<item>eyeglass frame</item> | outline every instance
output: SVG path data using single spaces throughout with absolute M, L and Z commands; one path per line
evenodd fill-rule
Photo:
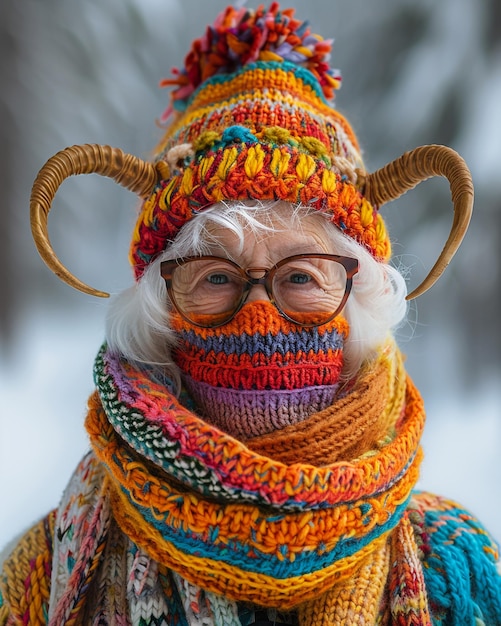
M 253 286 L 258 285 L 263 285 L 270 301 L 284 318 L 293 323 L 306 327 L 316 327 L 327 323 L 336 317 L 344 307 L 351 292 L 354 277 L 359 271 L 359 259 L 337 255 L 320 253 L 303 253 L 286 257 L 269 268 L 251 267 L 245 269 L 230 259 L 214 255 L 192 256 L 162 261 L 160 265 L 160 273 L 166 285 L 167 292 L 172 304 L 178 313 L 187 321 L 196 326 L 204 328 L 216 328 L 224 325 L 231 321 L 244 305 Z M 299 322 L 288 315 L 276 303 L 273 294 L 272 283 L 275 272 L 286 263 L 305 258 L 316 258 L 335 261 L 344 267 L 346 274 L 345 292 L 339 305 L 331 316 L 320 324 Z M 241 298 L 230 317 L 223 322 L 212 325 L 200 324 L 189 318 L 177 305 L 173 292 L 172 278 L 175 269 L 190 262 L 204 259 L 226 261 L 239 272 L 244 282 Z M 248 272 L 264 272 L 263 276 L 256 278 L 250 276 Z

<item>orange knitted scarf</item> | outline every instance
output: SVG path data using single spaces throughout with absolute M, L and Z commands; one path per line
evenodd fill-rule
M 113 514 L 123 532 L 150 557 L 180 575 L 187 583 L 223 598 L 225 602 L 246 601 L 259 605 L 298 610 L 301 625 L 317 626 L 337 616 L 334 623 L 361 623 L 348 617 L 357 606 L 372 624 L 378 618 L 390 575 L 423 580 L 417 558 L 410 567 L 392 574 L 392 559 L 399 544 L 412 555 L 416 551 L 405 509 L 417 478 L 421 455 L 419 441 L 424 423 L 422 400 L 404 371 L 400 355 L 390 344 L 349 395 L 301 423 L 243 444 L 200 420 L 153 382 L 147 382 L 141 374 L 105 355 L 97 369 L 99 393 L 92 398 L 86 424 L 96 455 L 107 468 Z M 427 615 L 424 587 L 418 584 L 412 611 Z

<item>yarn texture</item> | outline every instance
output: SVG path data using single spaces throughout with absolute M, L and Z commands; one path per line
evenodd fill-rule
M 200 416 L 240 440 L 248 440 L 256 436 L 272 432 L 297 423 L 332 404 L 339 390 L 343 358 L 343 344 L 348 332 L 348 325 L 345 319 L 339 316 L 327 324 L 314 328 L 299 328 L 281 316 L 275 306 L 265 300 L 246 304 L 233 320 L 214 331 L 195 326 L 174 313 L 171 323 L 179 338 L 173 356 L 183 375 L 183 380 Z
M 254 450 L 200 419 L 157 383 L 103 349 L 95 362 L 96 393 L 90 398 L 86 425 L 93 448 L 77 469 L 58 509 L 24 538 L 5 566 L 1 584 L 0 624 L 53 624 L 94 623 L 147 624 L 247 624 L 257 607 L 291 615 L 290 620 L 301 625 L 335 624 L 366 624 L 496 624 L 501 611 L 501 578 L 495 570 L 499 557 L 496 544 L 472 516 L 455 504 L 432 495 L 413 492 L 421 456 L 419 442 L 425 420 L 421 398 L 403 369 L 399 353 L 391 343 L 350 392 L 328 409 L 301 422 L 302 458 L 291 463 L 291 427 L 253 440 Z M 370 438 L 362 422 L 339 433 L 351 445 L 352 457 L 343 459 L 344 446 L 324 445 L 324 434 L 357 413 L 365 413 L 373 424 Z
M 225 325 L 208 329 L 186 323 L 173 313 L 172 328 L 180 343 L 171 351 L 184 385 L 178 397 L 170 380 L 156 368 L 136 367 L 103 344 L 94 363 L 95 392 L 90 396 L 85 424 L 91 447 L 72 475 L 58 507 L 26 533 L 4 564 L 0 577 L 0 626 L 248 626 L 272 623 L 278 626 L 501 626 L 501 572 L 498 546 L 481 524 L 457 503 L 415 490 L 423 454 L 420 442 L 426 418 L 422 398 L 404 368 L 402 355 L 391 337 L 349 382 L 342 379 L 344 351 L 350 328 L 342 314 L 324 325 L 305 329 L 280 318 L 271 303 L 248 303 Z M 366 175 L 355 133 L 331 102 L 342 78 L 330 64 L 331 41 L 311 33 L 308 25 L 274 2 L 266 9 L 227 8 L 192 46 L 183 68 L 163 83 L 173 88 L 171 102 L 161 121 L 169 124 L 155 152 L 156 186 L 140 208 L 129 252 L 136 280 L 173 241 L 183 225 L 217 202 L 275 200 L 302 204 L 324 213 L 335 227 L 364 246 L 377 261 L 387 261 L 391 254 L 390 240 L 378 209 L 364 197 Z
M 329 66 L 331 42 L 311 33 L 307 23 L 294 19 L 292 10 L 282 10 L 275 1 L 268 9 L 249 10 L 230 7 L 222 13 L 202 38 L 194 41 L 182 70 L 176 70 L 174 79 L 164 81 L 163 85 L 174 85 L 172 103 L 162 118 L 170 124 L 155 151 L 155 160 L 161 179 L 153 193 L 143 204 L 134 230 L 130 257 L 137 279 L 148 264 L 173 240 L 181 227 L 201 211 L 218 202 L 228 200 L 280 200 L 307 205 L 326 213 L 337 227 L 363 245 L 378 259 L 390 259 L 391 247 L 384 223 L 377 209 L 363 196 L 364 168 L 357 139 L 347 120 L 331 104 L 341 80 L 340 73 Z

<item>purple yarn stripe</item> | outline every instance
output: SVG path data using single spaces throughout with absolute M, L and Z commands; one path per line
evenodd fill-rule
M 215 387 L 184 375 L 183 381 L 202 416 L 220 429 L 237 438 L 247 439 L 272 432 L 302 421 L 314 413 L 323 410 L 332 404 L 335 398 L 338 385 L 315 386 L 297 390 L 239 390 Z

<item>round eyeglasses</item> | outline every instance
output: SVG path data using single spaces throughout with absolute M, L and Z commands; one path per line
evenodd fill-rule
M 359 268 L 358 260 L 347 257 L 319 253 L 294 255 L 283 259 L 270 268 L 252 267 L 244 269 L 231 260 L 214 256 L 201 256 L 163 261 L 161 265 L 161 275 L 165 281 L 170 300 L 181 316 L 194 325 L 207 328 L 218 327 L 230 321 L 243 306 L 252 287 L 256 285 L 263 285 L 269 298 L 283 317 L 301 326 L 312 327 L 327 323 L 341 312 L 350 294 L 353 278 Z

